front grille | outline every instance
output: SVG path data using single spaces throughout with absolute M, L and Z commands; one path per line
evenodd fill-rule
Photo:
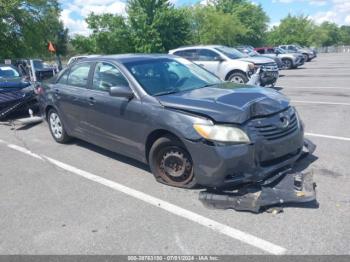
M 294 112 L 290 115 L 289 124 L 287 127 L 283 128 L 276 126 L 272 124 L 264 125 L 255 125 L 254 127 L 258 132 L 261 135 L 268 140 L 277 140 L 289 135 L 298 130 L 299 126 L 298 125 L 298 121 L 295 112 Z
M 278 67 L 276 63 L 271 62 L 271 63 L 262 64 L 261 67 L 263 69 L 266 71 L 278 71 Z

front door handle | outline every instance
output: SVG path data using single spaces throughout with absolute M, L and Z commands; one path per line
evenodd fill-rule
M 89 97 L 88 99 L 89 105 L 94 105 L 96 101 L 94 97 Z
M 54 96 L 58 99 L 62 98 L 61 97 L 60 94 L 60 90 L 57 88 L 55 88 L 54 91 Z

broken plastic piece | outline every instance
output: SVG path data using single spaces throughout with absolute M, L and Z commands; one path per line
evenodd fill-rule
M 280 206 L 283 204 L 296 204 L 312 202 L 316 201 L 316 185 L 313 181 L 313 172 L 303 173 L 293 173 L 290 171 L 285 173 L 277 175 L 274 180 L 270 179 L 268 183 L 265 183 L 249 185 L 243 187 L 234 193 L 230 192 L 209 192 L 211 191 L 200 192 L 199 199 L 206 207 L 221 209 L 234 209 L 240 211 L 249 211 L 254 213 L 258 213 L 265 209 L 274 206 Z

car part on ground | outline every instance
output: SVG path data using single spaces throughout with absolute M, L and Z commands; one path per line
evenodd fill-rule
M 273 59 L 264 57 L 251 57 L 233 48 L 217 45 L 201 45 L 195 46 L 183 47 L 168 51 L 170 53 L 185 58 L 201 66 L 216 75 L 221 79 L 225 81 L 229 81 L 241 84 L 243 83 L 247 83 L 249 79 L 256 71 L 260 67 L 264 68 L 265 74 L 261 81 L 261 85 L 274 85 L 279 77 L 278 68 L 277 64 L 275 63 Z
M 313 171 L 311 171 L 304 173 L 296 171 L 292 168 L 279 172 L 273 176 L 256 183 L 243 185 L 232 190 L 209 189 L 209 190 L 200 192 L 199 199 L 206 207 L 220 209 L 233 209 L 239 211 L 247 211 L 257 213 L 267 210 L 269 208 L 277 206 L 277 207 L 281 208 L 286 205 L 294 205 L 307 204 L 307 207 L 318 207 L 318 204 L 316 200 L 316 185 L 313 180 Z M 302 156 L 313 153 L 316 147 L 310 140 L 305 140 L 305 145 L 309 151 Z
M 203 68 L 183 58 L 170 55 L 133 55 L 119 55 L 88 58 L 73 64 L 65 70 L 53 81 L 44 85 L 44 89 L 39 98 L 42 111 L 50 123 L 50 131 L 57 142 L 65 142 L 63 137 L 76 137 L 107 149 L 130 157 L 150 165 L 157 180 L 169 185 L 189 188 L 197 184 L 209 187 L 216 187 L 261 181 L 277 171 L 294 164 L 302 153 L 304 137 L 304 127 L 295 109 L 291 106 L 287 97 L 272 89 L 247 86 L 223 81 Z

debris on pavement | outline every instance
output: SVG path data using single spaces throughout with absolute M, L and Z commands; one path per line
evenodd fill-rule
M 283 212 L 283 206 L 289 205 L 312 204 L 307 207 L 319 207 L 316 198 L 316 184 L 314 183 L 312 170 L 306 173 L 294 171 L 293 168 L 288 168 L 263 181 L 258 183 L 246 184 L 235 190 L 228 190 L 210 189 L 199 193 L 199 199 L 207 208 L 226 209 L 233 209 L 239 211 L 249 211 L 255 213 L 266 211 L 276 214 Z M 313 153 L 316 147 L 311 141 L 306 139 L 304 144 L 307 151 L 302 154 L 300 159 L 302 159 L 309 154 Z

